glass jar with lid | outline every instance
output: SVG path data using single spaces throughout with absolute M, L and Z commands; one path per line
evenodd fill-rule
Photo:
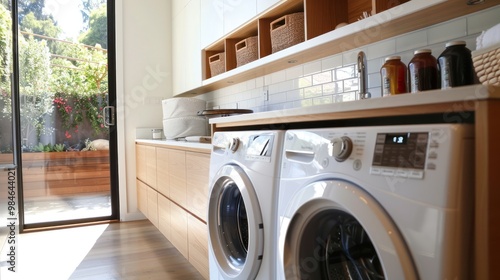
M 447 43 L 444 50 L 438 58 L 441 80 L 441 88 L 444 89 L 454 87 L 474 84 L 476 79 L 476 75 L 474 70 L 471 52 L 466 46 L 466 41 L 453 41 Z
M 384 64 L 381 68 L 380 71 L 382 82 L 382 96 L 396 95 L 397 94 L 407 93 L 407 68 L 405 64 L 401 60 L 401 56 L 391 56 L 386 58 Z
M 409 87 L 411 93 L 414 93 L 428 90 L 439 89 L 440 85 L 438 67 L 437 59 L 432 55 L 431 49 L 422 49 L 414 52 L 414 56 L 408 65 Z

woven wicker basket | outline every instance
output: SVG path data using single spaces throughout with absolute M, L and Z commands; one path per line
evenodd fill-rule
M 500 43 L 490 47 L 477 51 L 473 51 L 472 54 L 473 64 L 478 77 L 480 82 L 485 85 L 500 85 Z
M 211 75 L 211 77 L 215 76 L 224 72 L 225 72 L 225 53 L 223 52 L 210 56 L 209 59 L 209 63 Z
M 257 36 L 253 36 L 242 40 L 235 44 L 236 53 L 237 67 L 238 67 L 258 59 L 258 38 Z
M 304 41 L 305 40 L 304 21 L 304 12 L 300 12 L 296 13 L 285 15 L 277 19 L 270 23 L 271 37 L 272 53 L 279 51 Z

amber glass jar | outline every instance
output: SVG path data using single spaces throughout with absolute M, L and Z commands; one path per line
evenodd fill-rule
M 407 93 L 407 85 L 406 87 L 407 79 L 407 68 L 405 64 L 401 60 L 401 56 L 390 56 L 385 59 L 385 64 L 381 67 L 380 71 L 382 82 L 382 96 L 396 95 L 397 94 Z
M 441 80 L 441 88 L 443 89 L 460 86 L 475 84 L 475 72 L 474 70 L 471 52 L 466 46 L 465 41 L 454 41 L 446 44 L 446 48 L 438 58 Z
M 431 53 L 431 49 L 422 49 L 414 52 L 414 56 L 408 65 L 409 87 L 411 93 L 414 93 L 427 90 L 440 89 L 440 84 L 438 68 L 437 60 Z

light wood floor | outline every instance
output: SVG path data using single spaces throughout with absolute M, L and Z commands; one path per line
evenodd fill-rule
M 191 280 L 203 278 L 196 270 L 148 220 L 134 222 L 114 223 L 109 225 L 84 259 L 76 269 L 70 279 L 179 279 L 187 279 Z
M 181 280 L 186 279 L 193 280 L 204 279 L 196 270 L 148 220 L 143 221 L 103 224 L 62 229 L 24 233 L 17 236 L 16 273 L 10 272 L 3 262 L 8 253 L 2 252 L 0 258 L 0 279 L 13 280 L 43 279 L 60 280 L 76 279 L 107 280 L 128 280 L 159 279 L 166 280 L 170 279 Z

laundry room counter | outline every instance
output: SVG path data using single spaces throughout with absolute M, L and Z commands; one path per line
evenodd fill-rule
M 212 145 L 208 143 L 188 142 L 184 141 L 168 140 L 161 140 L 141 139 L 136 139 L 136 143 L 159 147 L 171 148 L 175 149 L 205 153 L 210 153 L 211 151 Z
M 474 263 L 475 279 L 487 279 L 497 274 L 496 265 L 500 260 L 500 243 L 497 238 L 500 234 L 500 189 L 497 184 L 500 180 L 500 173 L 497 168 L 500 164 L 500 146 L 497 141 L 500 137 L 500 87 L 492 86 L 474 85 L 445 90 L 438 90 L 428 91 L 416 94 L 405 94 L 381 98 L 377 98 L 348 102 L 249 114 L 209 119 L 213 132 L 220 131 L 262 129 L 283 129 L 366 125 L 395 124 L 460 123 L 470 123 L 475 125 L 475 147 L 468 147 L 475 150 L 475 166 L 474 251 Z

